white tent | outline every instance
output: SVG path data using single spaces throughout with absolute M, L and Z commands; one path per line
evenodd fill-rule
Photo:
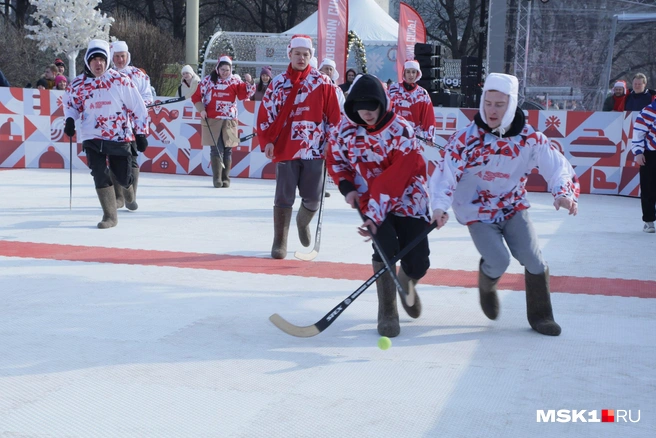
M 398 37 L 398 23 L 391 17 L 373 0 L 349 0 L 349 30 L 354 31 L 357 35 L 365 44 L 370 43 L 380 44 L 386 42 L 390 45 L 396 45 Z M 315 12 L 306 19 L 297 25 L 283 33 L 284 35 L 303 34 L 313 36 L 317 36 L 317 20 L 318 12 Z

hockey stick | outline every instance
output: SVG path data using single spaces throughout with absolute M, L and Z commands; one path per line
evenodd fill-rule
M 384 252 L 375 234 L 371 232 L 371 228 L 368 227 L 370 238 L 376 251 L 387 269 L 390 273 L 401 299 L 407 307 L 412 307 L 414 304 L 414 295 L 410 296 L 400 283 L 395 268 L 393 269 L 394 264 L 391 264 Z M 365 221 L 370 218 L 366 217 L 358 208 L 361 218 Z
M 240 143 L 249 140 L 257 135 L 257 132 L 254 132 L 250 134 L 243 137 L 239 139 Z
M 179 102 L 186 100 L 186 98 L 184 97 L 177 97 L 179 98 L 174 98 L 168 99 L 164 101 L 159 102 L 155 102 L 146 106 L 146 108 L 151 108 L 157 106 L 169 104 Z
M 270 316 L 269 320 L 278 328 L 287 334 L 298 337 L 310 337 L 315 336 L 327 329 L 343 312 L 356 299 L 380 277 L 388 270 L 388 266 L 384 266 L 367 280 L 352 293 L 314 324 L 307 326 L 299 326 L 292 324 L 276 313 Z M 389 263 L 394 264 L 406 255 L 430 233 L 436 227 L 436 223 L 431 223 L 427 229 L 426 229 L 397 254 Z
M 443 149 L 443 147 L 441 146 L 439 146 L 433 142 L 422 137 L 417 135 L 415 135 L 416 138 L 422 141 L 429 146 L 434 147 L 439 149 Z
M 321 200 L 319 210 L 317 222 L 317 226 L 315 236 L 315 242 L 313 250 L 309 253 L 303 253 L 299 251 L 295 251 L 294 255 L 297 259 L 305 261 L 310 261 L 315 259 L 318 254 L 320 246 L 321 235 L 322 225 L 322 220 L 325 196 L 325 192 L 327 172 L 327 163 L 324 167 L 323 176 L 323 180 Z
M 209 122 L 207 117 L 205 117 L 205 119 L 206 125 L 211 137 L 218 154 L 220 158 L 219 163 L 221 166 L 221 168 L 225 168 L 225 166 L 223 162 L 223 153 L 219 148 L 217 144 L 216 140 L 211 129 L 209 125 Z
M 70 145 L 69 152 L 69 199 L 69 210 L 72 210 L 72 177 L 73 161 L 72 156 L 73 152 L 72 137 L 69 137 L 69 147 Z

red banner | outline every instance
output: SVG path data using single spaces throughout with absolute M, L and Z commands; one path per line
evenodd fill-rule
M 426 29 L 423 20 L 416 10 L 402 1 L 400 4 L 398 41 L 397 52 L 397 70 L 399 82 L 403 80 L 403 67 L 405 62 L 409 60 L 414 60 L 414 47 L 415 43 L 426 43 Z
M 324 58 L 329 58 L 334 60 L 341 79 L 345 79 L 348 36 L 348 0 L 319 0 L 318 15 L 318 40 L 317 57 L 319 66 Z

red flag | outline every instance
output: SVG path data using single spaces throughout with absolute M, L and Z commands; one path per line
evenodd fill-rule
M 416 10 L 405 3 L 400 2 L 399 23 L 397 54 L 397 72 L 400 83 L 403 79 L 403 67 L 405 62 L 409 60 L 414 60 L 414 49 L 415 43 L 426 43 L 426 29 L 423 20 Z
M 329 58 L 335 61 L 336 66 L 341 78 L 345 77 L 347 51 L 348 37 L 348 0 L 319 0 L 318 15 L 318 44 L 317 57 L 319 66 L 324 58 Z

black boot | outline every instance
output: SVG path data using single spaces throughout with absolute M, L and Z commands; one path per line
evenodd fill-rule
M 287 243 L 289 227 L 291 220 L 292 208 L 274 207 L 274 239 L 271 252 L 271 257 L 275 259 L 284 259 L 287 254 Z
M 377 330 L 379 334 L 390 338 L 398 336 L 400 332 L 399 316 L 396 301 L 396 288 L 390 272 L 386 272 L 376 280 L 378 300 L 378 319 Z M 375 273 L 382 269 L 384 265 L 382 262 L 372 261 L 372 265 Z
M 122 208 L 125 204 L 123 192 L 123 188 L 117 181 L 115 176 L 111 170 L 110 171 L 110 178 L 112 182 L 116 200 L 116 207 L 118 208 Z
M 549 270 L 548 266 L 542 274 L 532 274 L 526 270 L 525 271 L 526 298 L 527 302 L 527 315 L 529 323 L 534 330 L 542 334 L 552 336 L 558 336 L 561 332 L 561 327 L 554 321 L 550 297 L 549 280 Z
M 498 317 L 500 305 L 499 304 L 497 292 L 497 285 L 500 277 L 494 279 L 489 277 L 483 272 L 481 267 L 483 262 L 481 258 L 479 265 L 479 274 L 478 281 L 480 304 L 484 313 L 489 319 L 494 320 Z
M 404 309 L 409 316 L 416 319 L 420 316 L 422 308 L 420 299 L 415 288 L 419 280 L 408 277 L 403 268 L 399 269 L 398 278 L 401 285 L 408 295 L 408 304 L 402 298 L 401 302 Z
M 308 210 L 304 205 L 302 205 L 298 212 L 296 218 L 297 225 L 299 237 L 301 243 L 304 247 L 308 247 L 310 245 L 312 236 L 311 235 L 311 231 L 309 225 L 316 212 Z
M 224 160 L 223 158 L 224 168 L 222 174 L 222 187 L 226 188 L 230 187 L 230 174 L 232 163 L 232 159 L 231 154 L 226 153 L 227 149 L 226 148 L 226 152 L 224 152 Z
M 115 193 L 112 187 L 101 188 L 96 190 L 103 212 L 103 216 L 102 221 L 97 224 L 97 228 L 104 229 L 116 226 L 118 222 Z
M 212 170 L 213 178 L 213 185 L 216 189 L 222 187 L 222 179 L 221 181 L 222 173 L 222 167 L 223 165 L 221 161 L 219 156 L 210 156 Z

